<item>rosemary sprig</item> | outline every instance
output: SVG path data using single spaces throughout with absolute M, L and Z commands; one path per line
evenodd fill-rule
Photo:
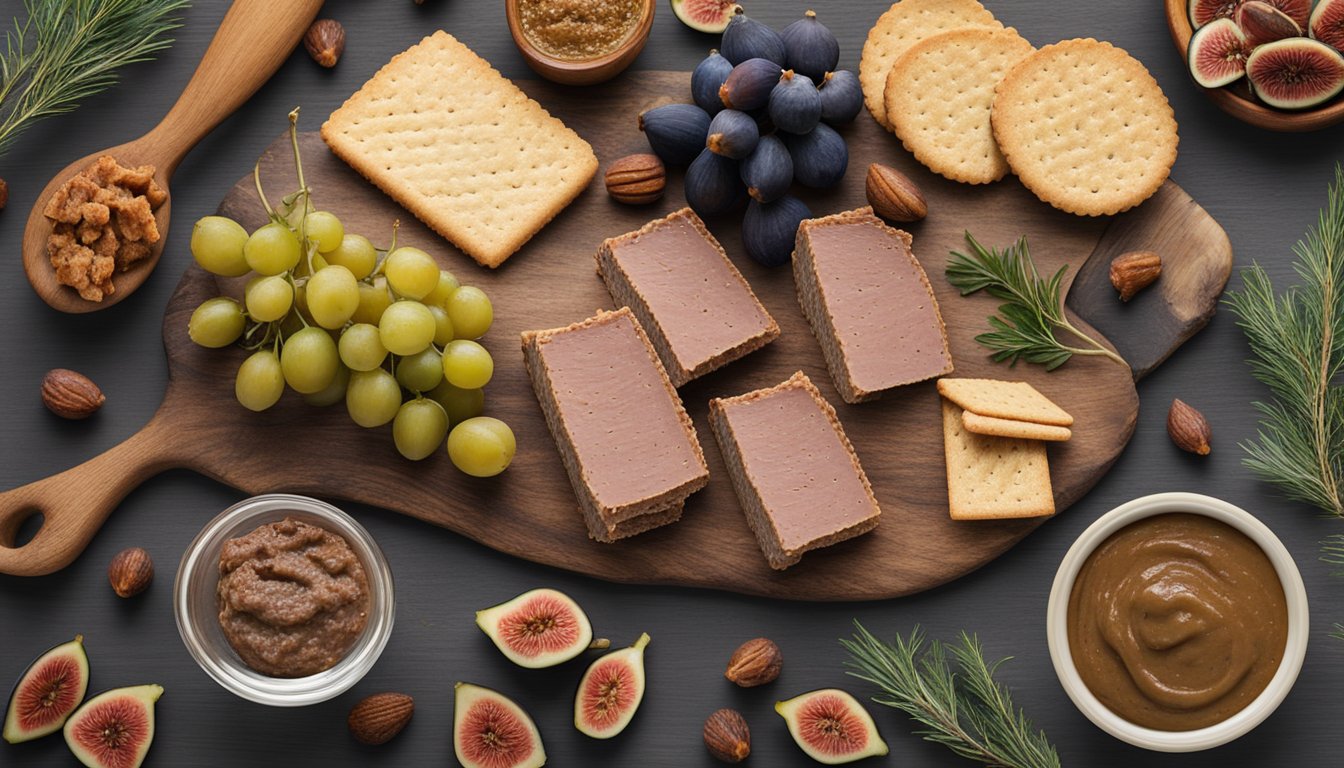
M 117 69 L 131 63 L 152 59 L 154 54 L 173 43 L 164 34 L 181 25 L 172 14 L 187 5 L 187 0 L 25 0 L 27 19 L 6 33 L 0 57 L 0 153 L 4 152 L 24 129 L 40 118 L 72 111 L 80 101 L 104 90 L 118 82 Z
M 957 644 L 945 645 L 935 640 L 926 647 L 923 633 L 917 626 L 908 638 L 897 636 L 892 644 L 881 642 L 856 621 L 854 638 L 840 640 L 850 655 L 848 674 L 876 685 L 881 690 L 872 701 L 904 711 L 925 727 L 915 731 L 926 740 L 946 746 L 957 755 L 996 768 L 1060 768 L 1058 755 L 1044 733 L 1035 730 L 1022 711 L 1014 706 L 1007 688 L 993 679 L 995 671 L 1007 658 L 987 664 L 978 638 L 963 632 Z
M 983 290 L 1007 303 L 999 307 L 1000 315 L 991 315 L 988 320 L 993 331 L 976 336 L 976 341 L 991 350 L 995 362 L 1007 361 L 1013 366 L 1020 359 L 1054 370 L 1069 360 L 1073 355 L 1104 356 L 1128 367 L 1122 358 L 1080 330 L 1066 318 L 1060 289 L 1068 266 L 1062 267 L 1048 279 L 1041 277 L 1029 252 L 1025 236 L 1003 250 L 987 249 L 968 232 L 966 238 L 970 253 L 953 252 L 945 273 L 949 282 L 965 296 Z M 1056 330 L 1065 331 L 1083 342 L 1085 346 L 1068 346 L 1056 337 Z
M 1322 551 L 1320 558 L 1323 562 L 1339 566 L 1344 566 L 1344 534 L 1334 534 L 1321 543 Z M 1335 622 L 1334 630 L 1329 634 L 1333 637 L 1344 641 L 1344 623 Z M 1337 570 L 1332 572 L 1332 576 L 1344 577 L 1344 570 Z
M 1278 295 L 1266 271 L 1256 263 L 1242 271 L 1243 289 L 1229 292 L 1225 300 L 1247 338 L 1252 356 L 1249 362 L 1254 376 L 1269 388 L 1273 396 L 1269 401 L 1252 403 L 1261 416 L 1257 438 L 1241 444 L 1247 455 L 1242 463 L 1263 479 L 1279 487 L 1290 498 L 1304 501 L 1335 515 L 1344 517 L 1344 391 L 1334 380 L 1344 363 L 1344 168 L 1338 166 L 1318 223 L 1293 249 L 1297 258 L 1292 267 L 1302 281 Z

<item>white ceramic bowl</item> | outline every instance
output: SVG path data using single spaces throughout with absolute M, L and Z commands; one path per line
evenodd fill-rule
M 1199 494 L 1172 492 L 1142 497 L 1121 505 L 1100 517 L 1080 535 L 1063 559 L 1054 580 L 1048 602 L 1047 633 L 1050 656 L 1063 688 L 1080 711 L 1102 730 L 1130 744 L 1156 751 L 1183 752 L 1202 750 L 1223 745 L 1251 731 L 1280 705 L 1295 683 L 1305 657 L 1309 631 L 1308 603 L 1303 581 L 1291 555 L 1270 529 L 1248 512 L 1225 501 Z M 1075 579 L 1087 556 L 1113 533 L 1138 520 L 1160 514 L 1177 512 L 1195 513 L 1214 518 L 1243 532 L 1265 552 L 1278 574 L 1286 598 L 1288 621 L 1286 646 L 1278 670 L 1262 693 L 1241 711 L 1213 726 L 1189 731 L 1163 731 L 1135 725 L 1108 709 L 1084 684 L 1074 664 L 1068 641 L 1067 624 L 1068 603 Z

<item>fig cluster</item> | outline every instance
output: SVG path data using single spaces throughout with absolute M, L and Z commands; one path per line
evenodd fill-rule
M 669 104 L 640 114 L 640 126 L 654 152 L 668 165 L 686 166 L 685 193 L 689 206 L 704 218 L 726 215 L 746 205 L 742 230 L 744 249 L 755 260 L 769 267 L 789 262 L 798 225 L 812 215 L 806 204 L 790 192 L 794 184 L 819 190 L 833 187 L 843 179 L 850 159 L 846 142 L 834 127 L 852 122 L 862 108 L 862 94 L 857 77 L 850 71 L 836 69 L 839 59 L 839 41 L 811 10 L 780 32 L 751 18 L 738 8 L 724 29 L 720 45 L 695 67 L 691 80 L 692 104 Z
M 1334 98 L 1344 89 L 1344 0 L 1320 0 L 1315 5 L 1309 0 L 1190 0 L 1189 17 L 1195 30 L 1187 50 L 1188 65 L 1195 81 L 1205 88 L 1222 88 L 1246 79 L 1253 96 L 1268 106 L 1288 110 L 1313 108 Z

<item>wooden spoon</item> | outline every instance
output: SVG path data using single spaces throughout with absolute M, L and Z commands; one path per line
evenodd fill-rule
M 56 310 L 72 313 L 85 313 L 113 306 L 137 290 L 156 267 L 167 239 L 171 208 L 171 194 L 155 213 L 161 239 L 153 245 L 149 256 L 112 277 L 116 291 L 99 302 L 85 300 L 73 289 L 58 283 L 45 246 L 53 226 L 42 211 L 58 188 L 105 153 L 127 166 L 155 165 L 155 179 L 166 191 L 176 167 L 194 146 L 257 91 L 287 59 L 323 5 L 324 0 L 235 0 L 186 88 L 170 111 L 152 131 L 133 141 L 93 153 L 75 161 L 58 173 L 39 195 L 28 218 L 22 245 L 24 269 L 37 295 Z

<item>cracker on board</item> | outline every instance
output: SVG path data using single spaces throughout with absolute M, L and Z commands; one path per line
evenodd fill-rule
M 1045 446 L 1041 441 L 979 435 L 964 429 L 961 408 L 947 399 L 942 399 L 944 441 L 950 516 L 955 520 L 980 520 L 1053 516 L 1055 509 Z
M 428 225 L 484 266 L 498 267 L 587 187 L 599 164 L 590 145 L 458 40 L 440 30 L 393 58 L 326 120 L 320 132 L 332 151 Z
M 867 108 L 876 120 L 885 127 L 891 127 L 885 118 L 884 95 L 889 70 L 902 53 L 921 40 L 944 31 L 967 27 L 1003 27 L 977 0 L 900 0 L 883 13 L 869 32 L 862 50 L 859 71 L 859 78 Z
M 1076 39 L 1045 46 L 1015 64 L 997 88 L 991 114 L 994 135 L 1011 169 L 1034 194 L 1057 208 L 1078 215 L 1109 215 L 1129 209 L 1153 195 L 1168 176 L 1177 154 L 1178 137 L 1175 116 L 1159 84 L 1142 64 L 1119 47 L 1092 39 Z
M 962 408 L 984 416 L 1058 426 L 1072 426 L 1073 417 L 1026 382 L 965 378 L 943 378 L 938 381 L 937 387 L 940 394 Z
M 965 430 L 977 434 L 1010 438 L 1049 441 L 1068 441 L 1071 437 L 1071 429 L 1067 427 L 986 416 L 968 411 L 963 411 L 962 419 Z
M 896 60 L 889 73 L 885 93 L 885 114 L 892 130 L 916 159 L 933 171 L 955 181 L 976 185 L 1000 180 L 1008 171 L 1008 165 L 997 145 L 989 120 L 996 85 L 1013 65 L 1035 49 L 1013 29 L 981 28 L 955 29 L 919 41 Z

